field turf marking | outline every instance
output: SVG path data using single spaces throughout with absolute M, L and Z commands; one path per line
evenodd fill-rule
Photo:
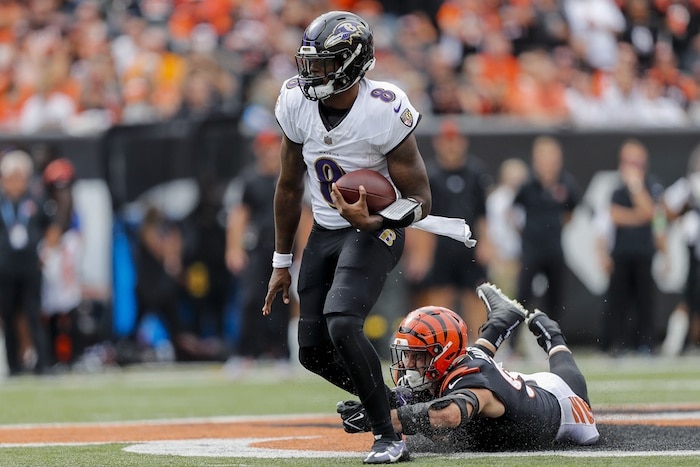
M 151 455 L 171 455 L 185 457 L 214 457 L 257 458 L 261 459 L 274 458 L 335 458 L 358 457 L 358 452 L 326 451 L 315 451 L 288 449 L 272 449 L 259 446 L 263 444 L 277 444 L 281 441 L 297 441 L 301 438 L 276 438 L 258 439 L 254 438 L 228 439 L 198 439 L 171 441 L 158 441 L 136 444 L 125 447 L 124 451 L 140 454 Z M 556 456 L 567 458 L 595 458 L 604 457 L 621 458 L 643 456 L 685 457 L 700 456 L 700 450 L 683 450 L 656 452 L 652 451 L 594 451 L 580 450 L 554 451 L 507 452 L 490 453 L 472 452 L 445 454 L 423 453 L 411 453 L 412 457 L 419 458 L 437 457 L 454 459 L 493 458 L 511 457 Z M 332 441 L 319 437 L 315 441 L 328 445 Z
M 63 423 L 0 425 L 0 448 L 55 446 L 77 446 L 95 444 L 126 443 L 125 451 L 147 454 L 212 457 L 301 458 L 338 457 L 355 457 L 366 451 L 372 442 L 371 434 L 348 435 L 341 429 L 337 415 L 317 414 L 313 415 L 280 415 L 202 418 L 94 423 Z M 615 425 L 700 426 L 700 407 L 691 405 L 680 406 L 655 406 L 656 411 L 642 410 L 626 407 L 601 409 L 596 412 L 598 423 Z M 540 455 L 570 457 L 592 457 L 667 456 L 700 456 L 700 451 L 694 450 L 639 451 L 589 450 L 583 448 L 579 450 L 567 450 L 503 453 L 460 453 L 440 455 L 448 458 Z M 420 456 L 436 456 L 430 453 L 416 453 Z

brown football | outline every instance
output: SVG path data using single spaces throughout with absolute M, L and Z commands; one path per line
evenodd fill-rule
M 336 182 L 336 186 L 341 193 L 345 201 L 352 204 L 356 202 L 359 198 L 359 185 L 364 186 L 367 194 L 366 199 L 369 212 L 374 213 L 379 211 L 385 208 L 396 200 L 396 193 L 391 183 L 379 172 L 367 169 L 361 169 L 342 175 Z

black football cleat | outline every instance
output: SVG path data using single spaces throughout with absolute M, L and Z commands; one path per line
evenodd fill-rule
M 539 345 L 548 353 L 554 347 L 561 345 L 566 346 L 566 341 L 557 322 L 552 319 L 539 309 L 536 309 L 530 313 L 526 320 L 526 324 L 536 338 Z
M 509 298 L 497 287 L 490 283 L 486 282 L 478 286 L 476 290 L 478 297 L 485 303 L 488 318 L 482 327 L 481 332 L 479 337 L 489 341 L 497 349 L 525 319 L 528 313 L 526 309 L 517 301 Z
M 385 440 L 380 437 L 375 437 L 375 441 L 371 451 L 362 463 L 367 464 L 385 464 L 401 462 L 410 460 L 410 456 L 405 442 L 403 439 L 395 440 Z

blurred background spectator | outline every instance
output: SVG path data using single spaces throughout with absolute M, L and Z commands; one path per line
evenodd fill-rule
M 570 46 L 578 57 L 594 68 L 604 70 L 609 70 L 613 68 L 617 60 L 617 52 L 616 48 L 617 36 L 624 32 L 625 24 L 625 18 L 614 0 L 564 0 L 563 7 L 570 28 Z
M 564 276 L 565 266 L 562 244 L 562 229 L 570 221 L 573 210 L 580 201 L 580 192 L 577 181 L 564 167 L 564 157 L 559 141 L 549 136 L 540 136 L 532 144 L 530 178 L 521 185 L 513 200 L 514 209 L 521 212 L 524 219 L 521 232 L 521 265 L 518 277 L 518 287 L 517 298 L 526 308 L 534 308 L 538 302 L 536 297 L 543 301 L 542 308 L 547 309 L 550 316 L 559 321 L 563 313 Z
M 187 328 L 201 339 L 197 354 L 192 356 L 200 359 L 223 360 L 230 349 L 226 349 L 226 311 L 232 285 L 225 261 L 226 245 L 226 213 L 223 202 L 223 184 L 211 173 L 203 173 L 198 177 L 199 193 L 199 201 L 191 212 L 179 223 L 182 236 L 182 261 L 185 295 L 184 300 L 189 307 L 189 319 L 185 321 Z
M 685 284 L 681 301 L 669 317 L 666 336 L 661 348 L 663 354 L 675 356 L 690 348 L 700 345 L 700 144 L 694 148 L 689 157 L 686 175 L 681 177 L 665 190 L 663 197 L 663 204 L 666 212 L 671 222 L 678 221 L 681 225 L 681 230 L 688 252 L 688 269 Z
M 78 307 L 82 301 L 82 272 L 80 267 L 83 249 L 79 219 L 74 209 L 72 190 L 75 179 L 75 170 L 71 162 L 64 158 L 54 158 L 55 154 L 48 153 L 52 159 L 37 164 L 37 168 L 40 172 L 44 202 L 44 210 L 51 215 L 53 220 L 47 228 L 44 239 L 39 251 L 43 273 L 41 311 L 47 323 L 49 354 L 53 365 L 70 365 L 79 351 L 81 351 L 74 324 Z M 35 161 L 40 162 L 40 158 L 35 156 Z
M 652 329 L 654 306 L 654 281 L 652 275 L 652 260 L 658 248 L 662 248 L 662 231 L 655 227 L 654 220 L 661 209 L 659 202 L 664 189 L 653 175 L 648 174 L 648 155 L 646 147 L 638 140 L 628 140 L 619 149 L 619 185 L 612 195 L 608 209 L 604 215 L 609 216 L 609 226 L 608 236 L 600 241 L 603 265 L 610 277 L 601 329 L 600 346 L 603 351 L 615 355 L 630 351 L 648 355 L 653 351 Z
M 243 294 L 240 326 L 243 331 L 233 358 L 226 364 L 230 374 L 238 374 L 247 370 L 257 361 L 264 360 L 275 362 L 283 368 L 289 367 L 291 354 L 290 348 L 297 348 L 290 343 L 297 338 L 290 331 L 290 323 L 298 321 L 298 302 L 293 290 L 290 305 L 283 304 L 281 293 L 273 303 L 273 313 L 263 317 L 261 310 L 262 300 L 267 292 L 269 277 L 272 271 L 271 255 L 274 250 L 275 233 L 273 199 L 281 164 L 279 155 L 282 138 L 280 133 L 272 130 L 266 130 L 259 133 L 253 141 L 254 162 L 244 169 L 237 180 L 239 199 L 230 210 L 228 218 L 225 259 L 229 270 L 242 281 Z M 295 246 L 295 260 L 299 261 L 310 227 L 309 222 L 310 212 L 302 216 L 299 236 Z
M 276 125 L 273 110 L 280 83 L 296 73 L 295 54 L 300 33 L 315 16 L 332 9 L 351 9 L 366 18 L 375 30 L 377 65 L 369 76 L 398 82 L 423 114 L 422 135 L 438 133 L 440 120 L 455 118 L 463 135 L 469 134 L 472 125 L 526 128 L 537 136 L 574 127 L 602 131 L 611 128 L 676 129 L 700 124 L 700 2 L 696 0 L 430 0 L 419 1 L 371 0 L 292 0 L 288 1 L 170 0 L 0 0 L 0 128 L 4 136 L 16 134 L 23 138 L 102 135 L 117 126 L 163 123 L 160 127 L 187 128 L 186 120 L 202 125 L 210 117 L 231 117 L 241 122 L 240 128 L 229 129 L 251 139 Z M 222 242 L 210 241 L 206 255 L 198 249 L 205 231 L 221 239 L 221 212 L 213 216 L 211 197 L 220 197 L 219 186 L 200 187 L 201 204 L 192 203 L 191 217 L 166 220 L 181 229 L 180 272 L 171 277 L 178 297 L 198 309 L 218 308 L 222 284 L 208 282 L 214 295 L 188 296 L 186 288 L 206 283 L 199 265 L 206 262 L 208 277 L 218 279 L 222 261 L 212 261 Z M 408 248 L 403 263 L 405 277 L 411 284 L 423 279 L 433 261 L 431 240 L 410 228 L 406 242 L 417 240 L 418 248 Z M 207 353 L 195 324 L 179 311 L 175 314 L 192 338 L 179 339 L 182 350 L 192 356 Z M 486 235 L 476 231 L 479 242 L 474 265 L 488 256 L 489 276 L 515 256 L 505 251 L 486 254 Z M 494 192 L 494 205 L 505 202 L 513 188 L 503 185 Z M 194 311 L 194 318 L 215 315 L 214 322 L 223 316 L 211 311 Z M 211 335 L 219 335 L 220 323 L 211 325 Z M 210 147 L 198 146 L 195 151 L 211 151 Z M 504 288 L 510 287 L 509 279 L 502 278 Z
M 278 85 L 297 70 L 293 59 L 298 34 L 316 14 L 332 9 L 351 9 L 364 16 L 377 32 L 377 77 L 387 74 L 398 80 L 425 114 L 512 115 L 533 124 L 578 125 L 580 121 L 563 99 L 568 90 L 591 81 L 591 96 L 601 97 L 611 81 L 627 96 L 633 83 L 649 77 L 662 87 L 651 91 L 676 101 L 689 117 L 696 118 L 697 88 L 700 77 L 700 5 L 694 0 L 524 0 L 399 2 L 367 0 L 264 1 L 253 2 L 161 0 L 135 1 L 2 0 L 0 8 L 0 121 L 5 128 L 29 132 L 45 129 L 84 133 L 104 130 L 112 125 L 201 115 L 211 111 L 243 115 L 251 130 L 273 121 L 271 114 Z M 635 61 L 630 66 L 621 54 L 620 45 L 627 45 Z M 658 118 L 642 124 L 669 124 Z M 676 116 L 672 124 L 688 124 Z M 581 76 L 573 81 L 574 70 Z
M 514 199 L 520 188 L 527 180 L 529 173 L 527 165 L 523 160 L 515 158 L 505 160 L 500 166 L 497 185 L 488 195 L 486 201 L 487 234 L 491 248 L 491 254 L 488 266 L 488 275 L 491 281 L 496 284 L 509 296 L 516 296 L 518 275 L 520 270 L 521 244 L 520 232 L 524 221 L 512 207 Z
M 7 362 L 11 376 L 26 371 L 33 371 L 39 374 L 44 373 L 48 368 L 49 355 L 46 337 L 40 314 L 42 274 L 38 250 L 51 220 L 43 208 L 43 203 L 30 192 L 30 182 L 33 172 L 33 164 L 31 158 L 25 151 L 13 150 L 3 155 L 0 161 L 0 181 L 2 189 L 0 196 L 0 216 L 3 224 L 0 230 L 0 309 L 5 337 Z
M 126 358 L 121 363 L 132 363 L 153 360 L 173 360 L 184 361 L 199 360 L 216 356 L 216 352 L 194 332 L 195 326 L 186 326 L 182 314 L 182 304 L 185 292 L 185 277 L 182 228 L 155 206 L 149 206 L 139 227 L 137 244 L 135 253 L 136 275 L 135 293 L 137 306 L 136 318 L 131 332 L 122 343 L 122 347 L 131 346 L 131 353 L 125 352 L 119 358 Z M 163 326 L 165 334 L 158 335 L 159 324 Z M 147 355 L 151 352 L 156 352 L 155 358 Z

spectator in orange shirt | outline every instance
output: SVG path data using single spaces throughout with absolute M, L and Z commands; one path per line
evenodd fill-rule
M 77 100 L 74 94 L 75 83 L 68 74 L 70 62 L 66 54 L 57 53 L 51 56 L 41 57 L 45 60 L 34 67 L 29 67 L 28 71 L 34 71 L 37 75 L 33 94 L 25 100 L 21 107 L 18 122 L 20 131 L 27 133 L 33 133 L 39 131 L 62 131 L 66 122 L 76 115 L 78 110 Z
M 501 113 L 504 108 L 504 102 L 516 80 L 520 72 L 520 65 L 518 61 L 512 54 L 512 45 L 502 32 L 495 31 L 485 35 L 482 52 L 465 59 L 465 70 L 470 80 L 485 98 L 488 104 L 488 113 Z
M 0 127 L 6 130 L 11 130 L 15 126 L 21 102 L 20 95 L 17 89 L 15 78 L 15 62 L 18 52 L 14 43 L 0 43 Z
M 557 80 L 557 70 L 550 55 L 545 50 L 537 50 L 521 54 L 519 61 L 521 65 L 522 73 L 508 95 L 505 105 L 506 110 L 516 116 L 531 122 L 550 124 L 559 124 L 569 120 L 569 112 L 566 100 L 565 86 Z
M 16 0 L 0 0 L 0 43 L 11 43 L 15 40 L 16 34 L 16 28 L 21 24 L 26 12 L 20 2 Z
M 186 72 L 186 62 L 183 57 L 167 50 L 168 40 L 167 30 L 157 26 L 150 26 L 145 29 L 139 38 L 139 50 L 135 58 L 122 77 L 123 83 L 135 77 L 144 77 L 151 83 L 153 90 L 153 104 L 158 108 L 158 112 L 161 118 L 170 118 L 177 110 L 180 104 L 180 88 Z
M 199 24 L 206 23 L 212 26 L 215 30 L 219 38 L 230 30 L 233 24 L 232 19 L 232 11 L 236 2 L 224 0 L 210 0 L 202 2 L 195 2 L 187 0 L 181 0 L 176 2 L 174 10 L 168 21 L 168 29 L 172 40 L 179 44 L 186 44 L 193 29 Z

